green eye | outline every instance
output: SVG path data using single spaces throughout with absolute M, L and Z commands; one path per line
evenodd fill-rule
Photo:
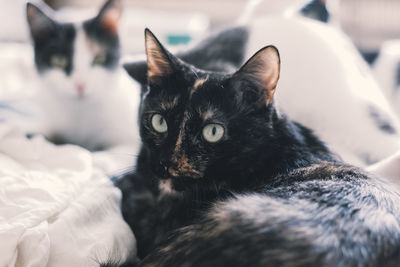
M 64 69 L 66 68 L 68 64 L 68 60 L 66 56 L 56 54 L 51 56 L 50 61 L 51 66 L 57 68 Z
M 103 54 L 97 54 L 94 58 L 92 64 L 93 65 L 104 65 L 106 61 L 106 56 Z
M 160 133 L 165 133 L 168 129 L 168 127 L 166 121 L 163 116 L 162 116 L 159 114 L 154 114 L 152 117 L 152 126 L 154 130 Z
M 202 133 L 205 140 L 211 143 L 213 143 L 217 142 L 222 139 L 222 138 L 224 135 L 224 129 L 221 125 L 217 124 L 207 124 L 203 129 Z

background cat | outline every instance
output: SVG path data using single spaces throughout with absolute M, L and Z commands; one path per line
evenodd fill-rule
M 138 266 L 266 266 L 271 265 L 312 266 L 395 265 L 400 262 L 400 210 L 397 206 L 400 195 L 381 182 L 357 168 L 344 164 L 308 129 L 288 119 L 285 114 L 275 109 L 273 99 L 280 73 L 280 61 L 277 49 L 273 46 L 263 47 L 236 72 L 229 74 L 200 70 L 182 61 L 167 51 L 150 32 L 146 30 L 147 72 L 149 85 L 142 97 L 140 116 L 140 131 L 143 144 L 139 158 L 136 173 L 125 176 L 117 183 L 123 192 L 122 212 L 138 238 L 138 254 L 145 259 Z
M 122 4 L 120 0 L 108 0 L 94 18 L 78 22 L 66 22 L 60 19 L 56 19 L 57 15 L 42 3 L 41 8 L 30 3 L 27 4 L 27 16 L 34 47 L 36 68 L 39 74 L 39 91 L 36 99 L 42 112 L 42 120 L 44 124 L 44 132 L 52 141 L 62 143 L 66 142 L 77 144 L 92 150 L 100 149 L 120 144 L 137 143 L 137 106 L 139 99 L 135 84 L 131 82 L 119 66 L 120 52 L 118 32 L 118 24 L 122 10 Z

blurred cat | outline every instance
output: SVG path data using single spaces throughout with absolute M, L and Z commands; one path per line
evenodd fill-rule
M 118 25 L 122 10 L 121 0 L 108 0 L 103 6 L 95 17 L 76 23 L 68 22 L 53 18 L 57 15 L 48 7 L 43 4 L 41 8 L 31 3 L 27 3 L 27 18 L 33 42 L 36 68 L 40 78 L 39 92 L 37 98 L 42 113 L 43 129 L 45 135 L 52 141 L 56 143 L 72 143 L 80 145 L 91 150 L 98 150 L 121 144 L 134 143 L 138 141 L 137 126 L 137 105 L 139 96 L 135 86 L 119 66 L 120 52 L 120 46 L 118 32 Z

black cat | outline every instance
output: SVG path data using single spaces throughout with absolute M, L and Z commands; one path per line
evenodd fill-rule
M 232 75 L 200 70 L 184 62 L 167 51 L 150 31 L 146 30 L 146 42 L 148 86 L 143 88 L 140 116 L 140 132 L 143 143 L 135 173 L 123 177 L 118 183 L 123 193 L 122 212 L 137 237 L 140 266 L 400 266 L 400 194 L 378 179 L 357 168 L 344 164 L 308 129 L 292 121 L 275 108 L 273 97 L 279 76 L 280 62 L 278 51 L 273 45 L 262 48 Z

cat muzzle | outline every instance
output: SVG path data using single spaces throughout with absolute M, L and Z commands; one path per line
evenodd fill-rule
M 79 96 L 82 97 L 84 95 L 85 89 L 85 85 L 82 83 L 76 83 L 76 89 Z

